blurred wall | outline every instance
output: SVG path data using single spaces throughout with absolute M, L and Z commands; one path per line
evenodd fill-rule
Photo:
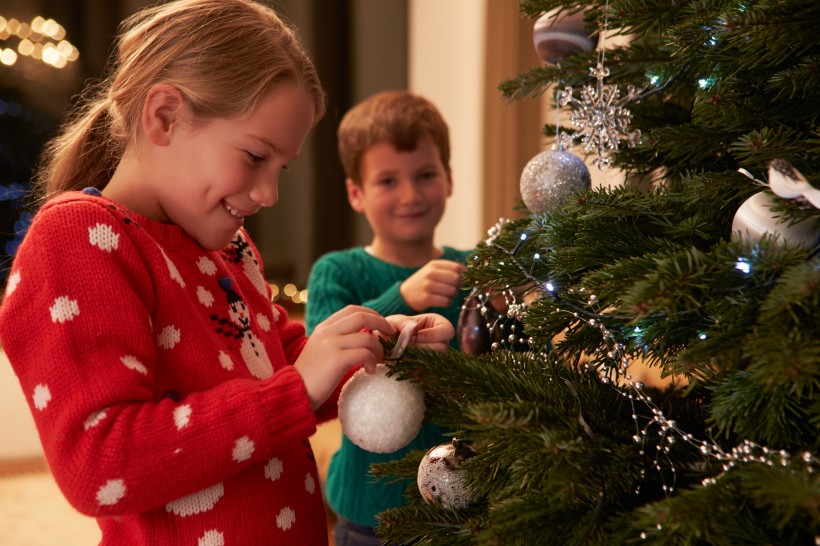
M 427 97 L 439 107 L 451 130 L 452 166 L 454 188 L 444 216 L 438 228 L 436 242 L 462 248 L 473 248 L 487 229 L 481 225 L 481 179 L 483 124 L 484 72 L 485 22 L 486 0 L 411 0 L 409 4 L 409 89 Z

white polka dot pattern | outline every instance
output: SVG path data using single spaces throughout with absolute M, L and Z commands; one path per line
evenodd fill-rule
M 16 271 L 8 278 L 5 294 L 6 297 L 10 296 L 16 289 L 21 279 L 21 275 L 19 271 Z
M 108 408 L 95 412 L 88 417 L 85 421 L 83 425 L 85 430 L 89 430 L 97 425 L 106 417 Z
M 173 416 L 174 421 L 177 428 L 179 430 L 190 424 L 190 417 L 192 413 L 192 410 L 190 406 L 186 404 L 178 406 L 174 409 Z
M 39 384 L 34 388 L 33 399 L 34 405 L 37 409 L 42 411 L 47 407 L 49 402 L 51 401 L 52 397 L 49 387 L 47 385 Z
M 134 356 L 130 355 L 127 355 L 120 358 L 121 362 L 129 369 L 137 372 L 143 375 L 147 375 L 148 371 L 146 367 Z
M 181 339 L 181 333 L 179 329 L 172 325 L 164 327 L 157 337 L 157 342 L 160 347 L 166 349 L 172 349 Z
M 283 464 L 281 460 L 274 457 L 266 464 L 264 472 L 267 479 L 274 481 L 278 480 L 281 477 L 283 469 Z
M 229 371 L 232 371 L 234 367 L 233 361 L 229 355 L 222 351 L 220 351 L 219 358 L 220 363 L 223 368 Z
M 214 304 L 215 299 L 212 293 L 208 290 L 202 286 L 197 286 L 197 297 L 199 302 L 205 307 L 209 308 Z
M 224 534 L 216 530 L 208 530 L 198 541 L 197 546 L 225 546 Z
M 166 511 L 181 517 L 185 517 L 209 511 L 214 507 L 224 494 L 224 485 L 220 483 L 214 486 L 171 502 L 166 505 Z
M 296 514 L 292 509 L 288 507 L 284 507 L 279 513 L 276 518 L 277 527 L 285 531 L 291 528 L 296 518 Z
M 89 240 L 90 244 L 97 247 L 102 250 L 110 253 L 118 248 L 120 234 L 114 232 L 114 229 L 109 225 L 97 223 L 95 226 L 88 229 L 89 233 Z
M 160 246 L 160 251 L 165 259 L 171 278 L 178 283 L 181 287 L 185 288 L 186 285 L 179 272 L 177 268 L 170 259 L 162 248 Z
M 307 492 L 311 494 L 315 492 L 316 488 L 316 484 L 315 480 L 312 475 L 313 474 L 307 473 L 305 480 L 305 487 Z
M 266 332 L 270 331 L 271 324 L 269 319 L 262 313 L 256 314 L 257 322 L 262 330 Z
M 255 448 L 255 444 L 246 435 L 235 442 L 232 454 L 233 460 L 237 462 L 242 462 L 251 458 Z
M 58 322 L 63 323 L 72 320 L 81 313 L 80 312 L 77 300 L 71 300 L 68 296 L 62 296 L 55 299 L 53 305 L 49 308 L 51 316 L 52 322 Z
M 98 504 L 102 506 L 108 506 L 116 504 L 125 496 L 126 488 L 124 481 L 120 479 L 113 480 L 109 480 L 98 490 L 96 497 Z
M 274 305 L 272 305 L 271 308 L 272 310 L 272 314 L 275 322 L 279 322 L 281 314 L 278 308 Z
M 211 276 L 215 275 L 217 268 L 215 263 L 206 256 L 201 256 L 197 262 L 197 265 L 201 273 L 206 275 Z

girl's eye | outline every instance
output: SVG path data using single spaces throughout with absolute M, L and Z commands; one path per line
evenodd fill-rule
M 249 151 L 246 151 L 247 154 L 252 163 L 257 164 L 261 163 L 265 161 L 265 157 L 255 154 Z

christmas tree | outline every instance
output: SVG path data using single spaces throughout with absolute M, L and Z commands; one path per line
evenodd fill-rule
M 563 128 L 545 127 L 545 135 L 558 136 L 559 153 L 593 156 L 636 177 L 652 177 L 656 183 L 646 192 L 629 185 L 589 189 L 560 177 L 569 173 L 545 158 L 549 175 L 520 181 L 535 188 L 526 219 L 499 222 L 477 246 L 464 279 L 474 293 L 475 308 L 464 308 L 461 341 L 475 341 L 474 326 L 485 326 L 486 354 L 467 342 L 468 351 L 433 354 L 409 348 L 391 370 L 400 378 L 415 381 L 427 394 L 427 418 L 448 427 L 455 439 L 449 450 L 445 437 L 436 457 L 417 452 L 398 462 L 372 468 L 379 479 L 420 479 L 422 487 L 408 487 L 409 506 L 382 513 L 378 533 L 390 543 L 441 544 L 820 544 L 820 320 L 820 213 L 820 43 L 816 32 L 820 3 L 801 0 L 594 0 L 583 2 L 521 0 L 520 13 L 533 20 L 549 12 L 555 21 L 580 13 L 593 42 L 618 34 L 630 37 L 623 45 L 575 49 L 500 85 L 501 92 L 511 100 L 548 93 L 565 106 Z M 651 385 L 636 374 L 640 365 L 655 371 L 667 381 Z M 491 304 L 499 298 L 506 301 L 498 315 Z M 574 191 L 554 200 L 567 186 Z

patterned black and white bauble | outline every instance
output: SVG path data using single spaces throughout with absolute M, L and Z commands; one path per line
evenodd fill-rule
M 367 451 L 375 453 L 392 453 L 408 445 L 418 434 L 422 425 L 426 409 L 423 392 L 411 382 L 387 376 L 387 364 L 378 364 L 374 374 L 367 374 L 364 369 L 358 370 L 342 388 L 338 405 L 338 415 L 343 432 L 355 445 Z
M 536 155 L 527 163 L 522 172 L 520 182 L 520 190 L 523 201 L 529 210 L 534 213 L 541 214 L 552 210 L 568 197 L 573 194 L 591 187 L 591 178 L 588 168 L 580 158 L 569 152 L 562 150 L 547 150 Z
M 771 211 L 774 201 L 771 195 L 766 192 L 760 192 L 753 195 L 740 206 L 734 216 L 732 226 L 733 237 L 737 240 L 747 240 L 755 243 L 759 242 L 764 233 L 767 233 L 778 236 L 778 241 L 794 245 L 800 244 L 811 247 L 817 245 L 820 241 L 820 231 L 811 219 L 791 224 L 778 217 Z
M 454 438 L 452 442 L 431 448 L 424 456 L 419 466 L 417 484 L 421 495 L 428 504 L 450 509 L 465 508 L 474 502 L 470 497 L 464 482 L 463 470 L 460 463 L 476 454 L 475 450 L 468 444 L 461 442 Z

